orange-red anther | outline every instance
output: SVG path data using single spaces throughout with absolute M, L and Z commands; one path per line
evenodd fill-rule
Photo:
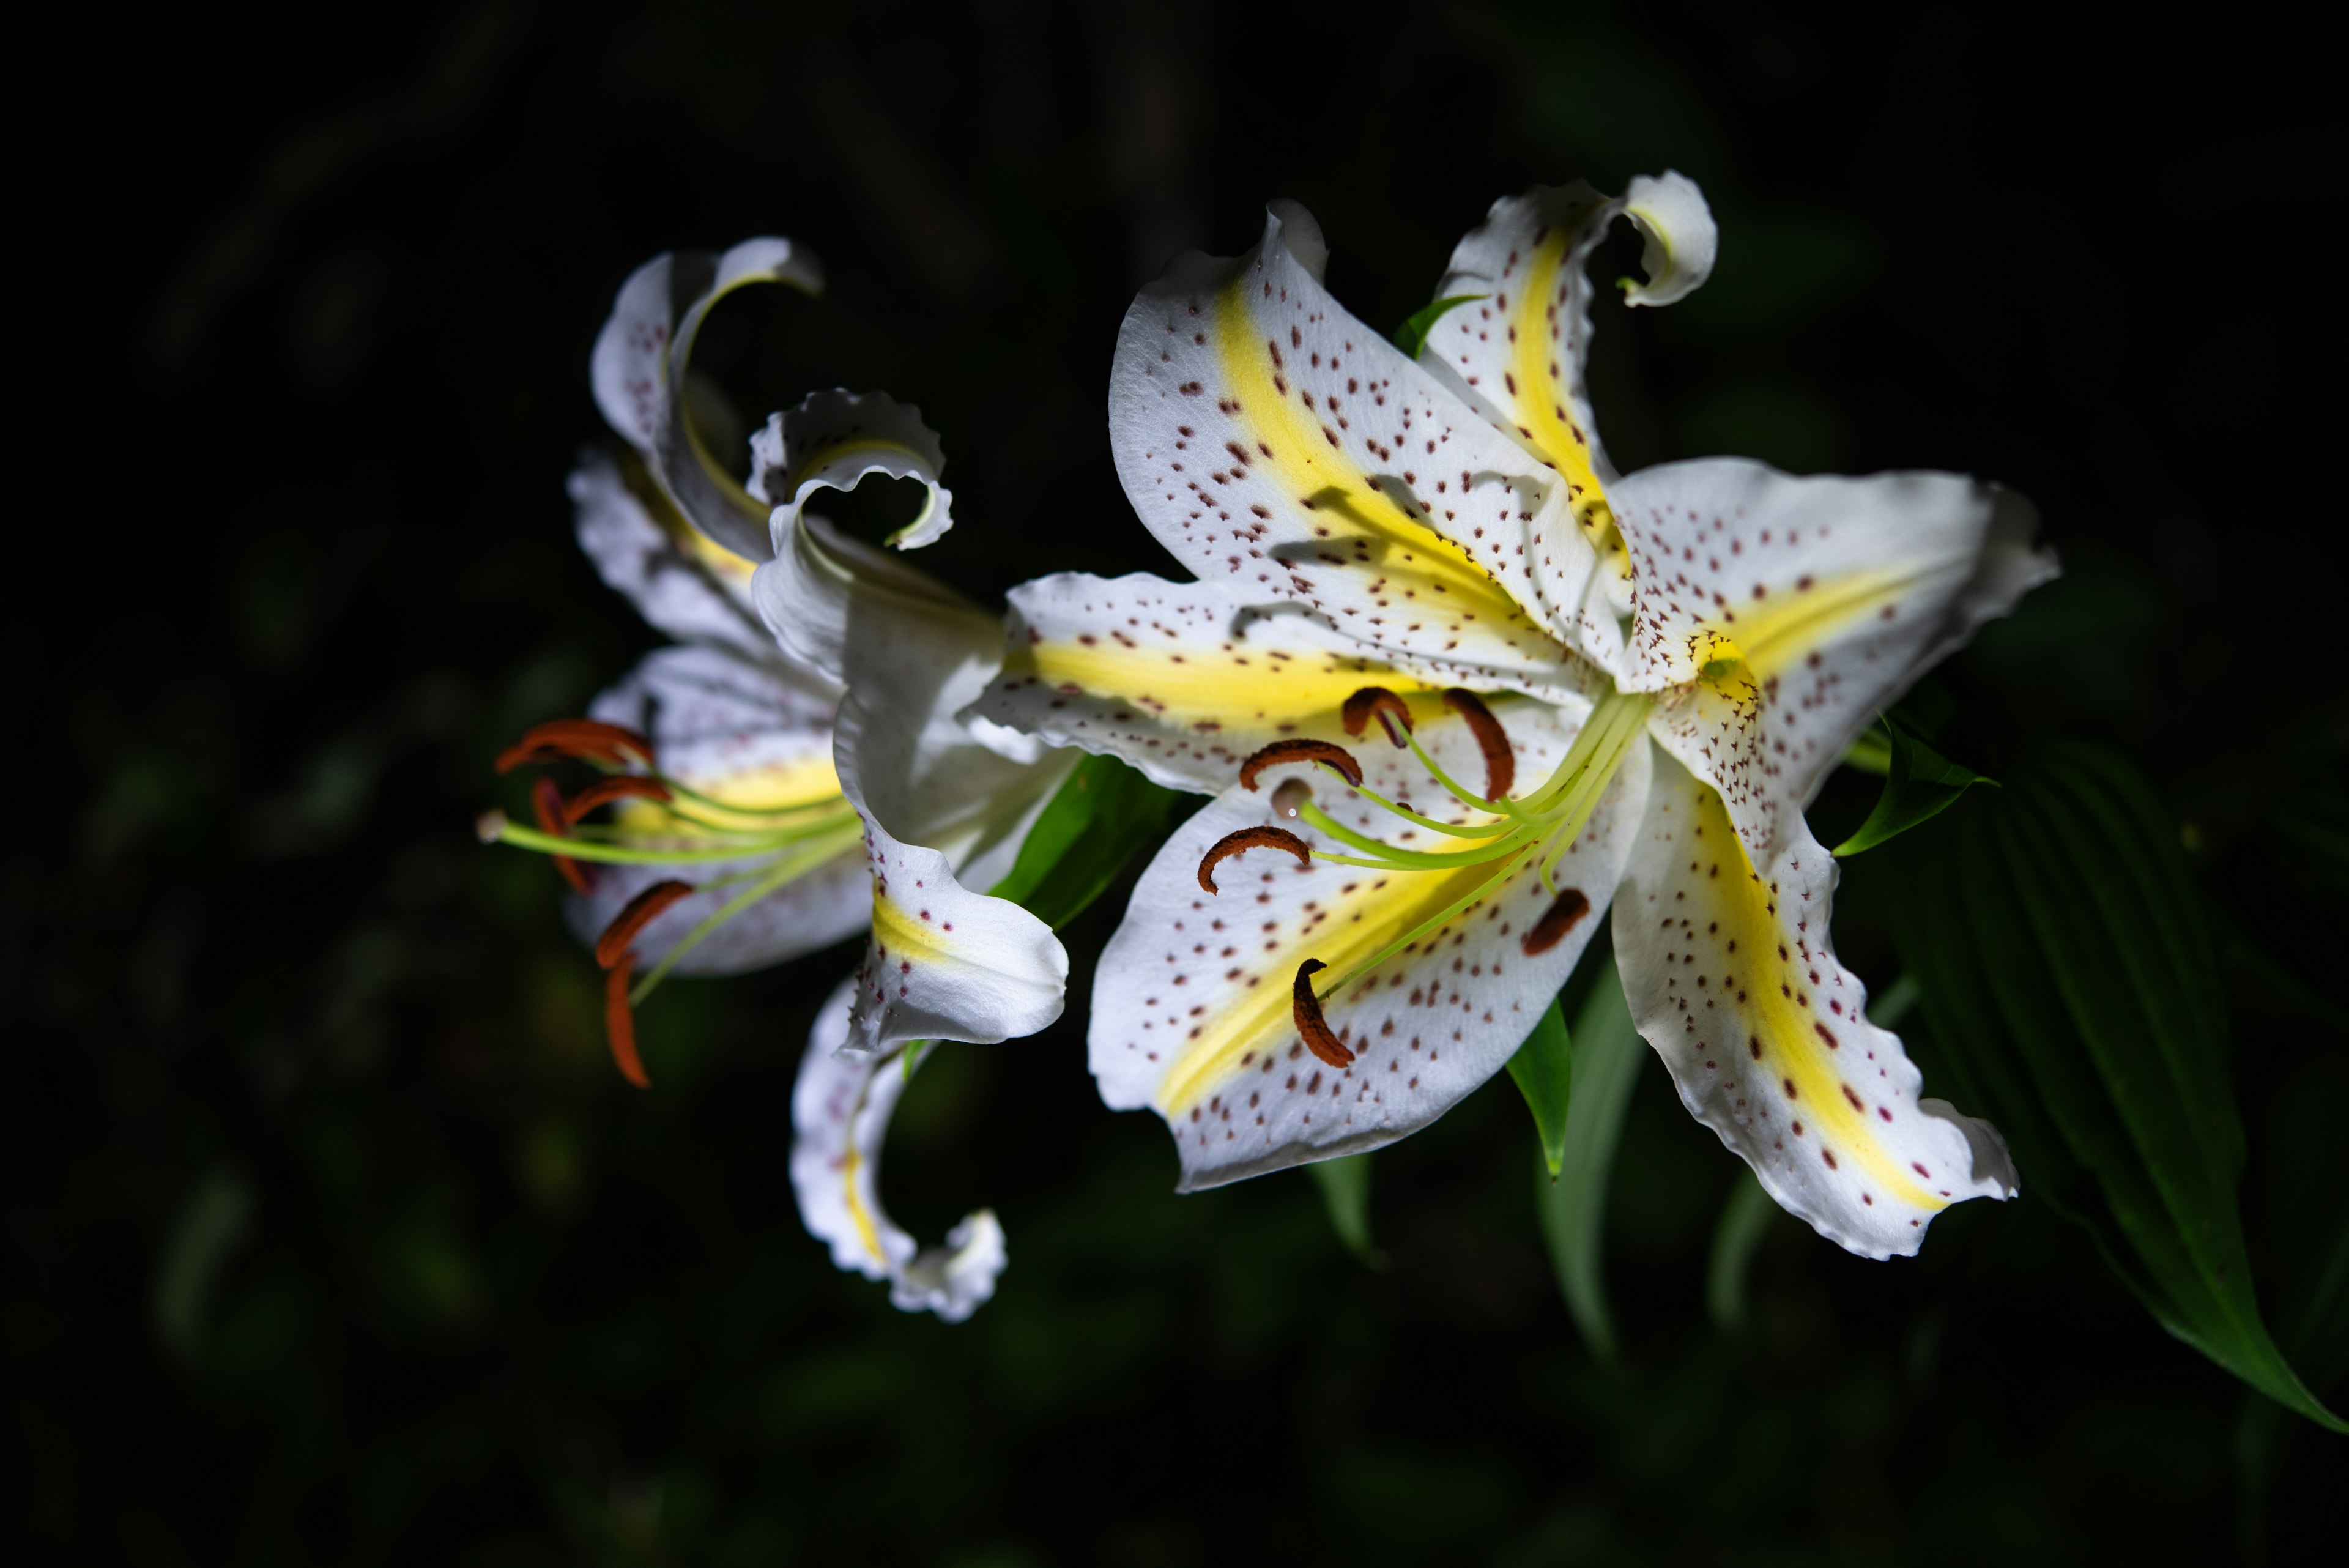
M 1353 1054 L 1327 1024 L 1319 1001 L 1312 990 L 1309 976 L 1327 968 L 1319 960 L 1309 959 L 1300 963 L 1293 982 L 1293 1020 L 1303 1042 L 1316 1057 L 1333 1068 L 1345 1068 L 1353 1059 Z
M 637 760 L 649 767 L 655 759 L 651 744 L 643 736 L 622 726 L 592 720 L 570 719 L 544 722 L 527 731 L 517 743 L 500 754 L 495 768 L 501 775 L 520 765 L 574 758 L 597 760 L 618 764 Z
M 1249 756 L 1240 766 L 1239 780 L 1250 791 L 1257 790 L 1257 778 L 1265 768 L 1291 763 L 1322 763 L 1337 770 L 1351 785 L 1360 786 L 1364 777 L 1361 765 L 1345 749 L 1329 742 L 1301 739 L 1272 742 Z
M 559 837 L 568 836 L 560 793 L 551 779 L 542 777 L 535 782 L 532 794 L 533 810 L 540 831 Z M 585 894 L 592 890 L 593 876 L 586 867 L 567 857 L 556 856 L 553 858 L 557 870 L 575 891 Z
M 566 823 L 576 824 L 600 806 L 626 798 L 644 798 L 665 802 L 673 799 L 671 792 L 657 780 L 642 775 L 627 774 L 606 778 L 592 784 L 564 802 L 562 813 Z
M 638 1089 L 650 1088 L 636 1044 L 633 1012 L 629 999 L 634 957 L 624 950 L 616 966 L 610 969 L 605 981 L 605 1019 L 607 1036 L 615 1064 L 623 1077 Z
M 1345 700 L 1341 709 L 1341 719 L 1348 734 L 1358 737 L 1364 733 L 1371 718 L 1377 714 L 1392 743 L 1399 749 L 1406 744 L 1405 737 L 1414 728 L 1408 705 L 1391 690 L 1376 686 L 1361 689 Z
M 1254 847 L 1280 848 L 1295 855 L 1301 867 L 1311 866 L 1310 847 L 1299 836 L 1276 826 L 1263 826 L 1237 830 L 1220 838 L 1204 856 L 1197 872 L 1199 885 L 1211 895 L 1220 892 L 1211 874 L 1223 860 Z
M 1465 689 L 1453 688 L 1442 693 L 1444 703 L 1463 717 L 1482 751 L 1486 774 L 1485 800 L 1499 801 L 1506 796 L 1514 784 L 1515 763 L 1514 751 L 1503 726 L 1479 695 Z
M 1590 911 L 1589 900 L 1580 889 L 1570 888 L 1562 891 L 1546 912 L 1539 917 L 1521 940 L 1521 949 L 1527 957 L 1537 956 L 1557 946 Z
M 632 898 L 599 937 L 595 950 L 597 962 L 607 970 L 616 968 L 628 960 L 633 942 L 644 928 L 678 900 L 697 891 L 692 884 L 671 878 L 652 884 Z

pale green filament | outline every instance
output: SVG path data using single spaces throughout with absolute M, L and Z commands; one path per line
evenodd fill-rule
M 639 1006 L 685 954 L 734 917 L 786 885 L 853 847 L 862 838 L 862 822 L 853 819 L 833 828 L 829 836 L 812 838 L 772 866 L 702 884 L 704 889 L 754 876 L 760 879 L 698 922 L 630 992 L 630 1005 Z
M 1654 699 L 1645 694 L 1612 692 L 1600 699 L 1549 778 L 1525 798 L 1488 800 L 1475 795 L 1446 774 L 1413 736 L 1409 745 L 1434 779 L 1465 805 L 1502 816 L 1502 820 L 1484 825 L 1442 825 L 1356 785 L 1356 793 L 1400 818 L 1439 832 L 1492 840 L 1477 848 L 1448 853 L 1405 850 L 1350 828 L 1308 802 L 1299 807 L 1299 816 L 1319 831 L 1363 855 L 1347 855 L 1315 849 L 1315 857 L 1340 865 L 1398 872 L 1454 870 L 1489 864 L 1495 868 L 1460 897 L 1322 990 L 1324 999 L 1439 929 L 1528 864 L 1537 865 L 1545 889 L 1555 896 L 1552 874 L 1586 826 L 1641 734 Z
M 655 803 L 667 821 L 647 827 L 620 823 L 583 825 L 564 835 L 519 826 L 495 812 L 482 822 L 484 838 L 576 861 L 655 867 L 708 866 L 754 858 L 758 864 L 695 884 L 699 893 L 750 883 L 698 923 L 630 990 L 629 1005 L 640 1005 L 682 958 L 722 926 L 781 888 L 853 850 L 863 837 L 863 821 L 840 794 L 775 807 L 745 807 L 715 799 L 670 778 L 652 774 L 674 798 Z M 719 823 L 679 805 L 677 797 L 738 819 Z

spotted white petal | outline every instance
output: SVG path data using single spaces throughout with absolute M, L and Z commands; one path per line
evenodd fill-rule
M 767 507 L 750 495 L 727 465 L 711 454 L 688 415 L 688 373 L 695 337 L 714 304 L 739 287 L 763 282 L 784 282 L 813 295 L 823 287 L 821 268 L 812 254 L 785 239 L 758 237 L 717 254 L 685 252 L 662 254 L 637 270 L 623 286 L 592 353 L 591 378 L 598 406 L 612 427 L 645 455 L 663 489 L 685 517 L 730 552 L 757 562 L 770 551 Z
M 1345 742 L 1340 711 L 1348 696 L 1368 685 L 1401 693 L 1422 719 L 1444 712 L 1440 692 L 1454 682 L 1433 671 L 1418 673 L 1415 661 L 1347 637 L 1297 604 L 1251 605 L 1233 599 L 1213 583 L 1178 584 L 1142 573 L 1109 580 L 1083 574 L 1057 574 L 1012 589 L 1002 672 L 969 711 L 1061 744 L 1118 756 L 1168 787 L 1213 794 L 1233 784 L 1241 762 L 1268 743 L 1302 736 Z
M 718 646 L 750 659 L 772 662 L 777 648 L 750 599 L 754 563 L 730 553 L 686 524 L 657 489 L 637 490 L 629 484 L 621 466 L 601 453 L 588 452 L 568 479 L 579 543 L 605 583 L 631 600 L 647 622 L 681 642 Z
M 1389 1143 L 1429 1123 L 1502 1067 L 1530 1030 L 1595 931 L 1636 826 L 1647 778 L 1645 746 L 1638 746 L 1557 871 L 1554 896 L 1519 854 L 1478 868 L 1398 871 L 1315 861 L 1304 868 L 1279 847 L 1256 847 L 1215 867 L 1213 895 L 1198 880 L 1203 857 L 1228 834 L 1270 824 L 1325 850 L 1355 851 L 1282 812 L 1278 789 L 1293 778 L 1340 824 L 1404 849 L 1444 851 L 1473 843 L 1408 826 L 1318 770 L 1288 766 L 1263 774 L 1258 792 L 1229 788 L 1179 828 L 1144 872 L 1123 923 L 1104 951 L 1093 989 L 1089 1057 L 1104 1101 L 1114 1108 L 1154 1108 L 1176 1135 L 1186 1191 Z M 1297 1027 L 1292 989 L 1305 960 L 1329 965 L 1318 986 L 1327 988 L 1483 885 L 1491 889 L 1422 939 L 1325 997 L 1323 1016 L 1352 1059 L 1340 1067 L 1309 1052 Z M 1458 805 L 1410 755 L 1380 742 L 1354 748 L 1369 787 L 1438 820 L 1478 825 L 1494 819 Z M 1568 711 L 1526 700 L 1495 702 L 1523 778 L 1542 779 L 1564 753 L 1578 723 Z M 1482 755 L 1464 724 L 1451 716 L 1418 727 L 1426 749 L 1456 778 L 1478 779 Z
M 1920 1095 L 1921 1076 L 1893 1033 L 1867 1022 L 1865 988 L 1836 958 L 1828 930 L 1837 866 L 1794 815 L 1769 858 L 1751 862 L 1719 795 L 1660 752 L 1648 809 L 1614 908 L 1614 949 L 1633 1021 L 1670 1069 L 1685 1106 L 1745 1160 L 1780 1205 L 1849 1251 L 1874 1258 L 1916 1252 L 1935 1213 L 1973 1196 L 2004 1199 L 2017 1190 L 2013 1167 L 1994 1128 Z
M 690 819 L 654 800 L 624 800 L 614 810 L 631 835 L 697 848 L 711 843 L 713 829 L 756 827 L 780 808 L 806 807 L 813 816 L 841 797 L 833 763 L 832 702 L 828 695 L 784 670 L 753 664 L 713 647 L 678 646 L 657 649 L 590 706 L 591 717 L 636 730 L 653 742 L 663 772 L 704 796 Z M 841 809 L 826 826 L 785 850 L 795 874 L 709 932 L 677 961 L 675 973 L 742 973 L 826 947 L 863 930 L 868 922 L 867 880 L 854 820 Z M 601 865 L 595 867 L 591 892 L 569 899 L 566 919 L 589 944 L 637 893 L 657 881 L 683 878 L 702 888 L 657 916 L 635 943 L 644 969 L 657 962 L 714 912 L 786 866 L 773 849 L 742 857 L 678 866 Z
M 812 1028 L 794 1089 L 791 1175 L 802 1221 L 812 1235 L 829 1245 L 835 1266 L 890 1282 L 892 1302 L 905 1311 L 932 1311 L 947 1322 L 962 1322 L 991 1297 L 1007 1262 L 1003 1232 L 991 1210 L 977 1210 L 951 1231 L 943 1247 L 923 1250 L 889 1218 L 877 1195 L 880 1161 L 889 1121 L 910 1075 L 901 1051 L 864 1055 L 843 1054 L 854 986 L 844 982 L 829 998 Z
M 1042 753 L 1032 738 L 959 716 L 994 680 L 1002 659 L 1002 624 L 909 566 L 845 539 L 821 520 L 802 512 L 782 541 L 788 547 L 758 570 L 752 596 L 778 637 L 847 689 L 835 725 L 834 754 L 843 793 L 864 819 L 874 928 L 850 1020 L 850 1049 L 867 1052 L 924 1037 L 992 1042 L 1033 1033 L 1058 1017 L 1063 1003 L 1067 955 L 1044 924 L 1015 905 L 969 890 L 991 886 L 1009 871 L 1026 832 L 1077 758 L 1074 752 Z
M 1137 297 L 1120 331 L 1110 401 L 1112 448 L 1125 490 L 1145 524 L 1189 569 L 1245 600 L 1295 602 L 1320 612 L 1347 633 L 1442 667 L 1459 684 L 1570 685 L 1568 646 L 1610 653 L 1616 629 L 1611 618 L 1583 618 L 1583 596 L 1597 559 L 1571 519 L 1560 477 L 1498 432 L 1437 380 L 1339 306 L 1314 275 L 1324 251 L 1315 229 L 1301 257 L 1288 237 L 1302 221 L 1293 206 L 1270 215 L 1260 244 L 1236 261 L 1189 254 Z
M 1608 486 L 1615 477 L 1599 438 L 1584 379 L 1592 329 L 1588 258 L 1616 218 L 1628 211 L 1648 239 L 1648 284 L 1630 290 L 1631 303 L 1661 305 L 1681 298 L 1702 282 L 1713 254 L 1715 232 L 1700 192 L 1682 176 L 1670 172 L 1660 181 L 1640 176 L 1623 199 L 1609 199 L 1584 182 L 1539 188 L 1494 202 L 1485 223 L 1458 243 L 1435 298 L 1461 301 L 1433 326 L 1421 349 L 1420 363 L 1446 380 L 1493 423 L 1557 470 L 1566 487 L 1573 516 L 1601 564 L 1588 586 L 1581 613 L 1594 623 L 1628 611 L 1630 566 L 1609 505 Z M 1537 579 L 1554 602 L 1576 592 L 1581 580 L 1571 576 L 1554 582 L 1546 561 L 1537 563 Z M 1605 657 L 1619 644 L 1613 639 L 1591 650 Z
M 946 462 L 939 438 L 923 423 L 918 409 L 881 393 L 857 394 L 837 389 L 812 393 L 790 411 L 775 414 L 752 441 L 753 467 L 752 495 L 774 505 L 769 523 L 771 549 L 780 556 L 792 529 L 810 496 L 819 489 L 851 490 L 870 475 L 918 480 L 928 491 L 921 513 L 885 542 L 901 549 L 914 549 L 934 542 L 952 527 L 951 493 L 938 481 Z
M 1856 735 L 1930 665 L 2056 570 L 2053 554 L 2030 547 L 2036 516 L 2022 497 L 1963 475 L 1925 472 L 1795 478 L 1745 460 L 1713 459 L 1663 465 L 1625 477 L 1614 487 L 1618 518 L 1635 566 L 1634 624 L 1620 678 L 1624 689 L 1661 693 L 1650 727 L 1662 745 L 1720 793 L 1757 865 L 1773 860 L 1781 833 L 1799 833 L 1799 811 Z

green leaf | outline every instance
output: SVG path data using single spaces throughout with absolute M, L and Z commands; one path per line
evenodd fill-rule
M 1177 795 L 1112 757 L 1090 755 L 1080 762 L 1046 806 L 1023 842 L 1012 869 L 988 892 L 1020 905 L 1056 929 L 1065 926 L 1102 893 L 1137 851 L 1164 836 Z
M 1779 1209 L 1749 1170 L 1744 1170 L 1725 1204 L 1715 1230 L 1708 1264 L 1706 1292 L 1708 1313 L 1717 1328 L 1726 1334 L 1743 1328 L 1746 1312 L 1747 1281 L 1752 1259 Z
M 1342 1244 L 1361 1262 L 1375 1268 L 1383 1266 L 1384 1257 L 1372 1249 L 1370 1220 L 1371 1154 L 1365 1153 L 1317 1161 L 1306 1167 L 1321 1192 L 1332 1229 Z
M 1554 999 L 1506 1065 L 1533 1115 L 1551 1180 L 1557 1179 L 1564 1157 L 1572 1086 L 1572 1048 L 1559 1003 Z
M 1603 1290 L 1602 1245 L 1607 1188 L 1632 1087 L 1650 1052 L 1632 1023 L 1611 957 L 1599 973 L 1573 1025 L 1576 1089 L 1568 1107 L 1561 1162 L 1554 1180 L 1544 1169 L 1536 1182 L 1541 1228 L 1568 1309 L 1594 1357 L 1608 1362 L 1615 1354 L 1615 1340 Z
M 1450 296 L 1434 301 L 1411 316 L 1395 332 L 1394 340 L 1406 355 L 1415 359 L 1419 356 L 1428 334 L 1440 318 L 1455 306 L 1486 297 L 1477 295 Z
M 2254 1296 L 2238 1199 L 2245 1145 L 2233 1095 L 2216 954 L 2174 822 L 2127 763 L 2097 748 L 2053 747 L 1992 805 L 1911 851 L 1910 897 L 1897 912 L 1896 938 L 1922 986 L 1929 1021 L 1963 1095 L 2003 1130 L 2026 1189 L 2091 1234 L 2107 1262 L 2168 1330 L 2275 1401 L 2336 1430 L 2348 1429 L 2307 1390 L 2269 1333 Z
M 1944 758 L 1888 714 L 1881 716 L 1878 726 L 1889 752 L 1884 766 L 1885 786 L 1871 814 L 1856 833 L 1832 851 L 1837 858 L 1854 856 L 1882 844 L 1941 813 L 1976 782 L 1996 786 L 1996 782 Z M 1848 761 L 1866 771 L 1875 772 L 1862 745 L 1856 745 Z

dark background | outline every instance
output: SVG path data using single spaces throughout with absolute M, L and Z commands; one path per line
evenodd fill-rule
M 1821 18 L 1550 3 L 1396 10 L 1004 1 L 978 6 L 445 5 L 264 20 L 186 8 L 19 57 L 28 90 L 66 89 L 20 163 L 20 325 L 16 686 L 32 705 L 6 874 L 5 1407 L 16 1559 L 180 1563 L 928 1562 L 959 1568 L 1275 1561 L 2016 1563 L 2315 1556 L 2344 1445 L 2304 1431 L 2261 1490 L 2230 1459 L 2241 1389 L 2158 1328 L 2044 1205 L 1964 1205 L 1914 1262 L 1869 1265 L 1776 1220 L 1742 1334 L 1706 1321 L 1703 1258 L 1736 1167 L 1650 1068 L 1636 1094 L 1611 1202 L 1609 1270 L 1626 1365 L 1602 1371 L 1574 1338 L 1533 1225 L 1531 1128 L 1505 1080 L 1376 1163 L 1377 1271 L 1340 1250 L 1302 1175 L 1181 1199 L 1159 1124 L 1100 1109 L 1083 1068 L 1081 987 L 1123 890 L 1069 934 L 1081 986 L 1061 1025 L 1027 1043 L 948 1048 L 910 1093 L 891 1146 L 889 1200 L 917 1235 L 994 1203 L 1014 1260 L 998 1299 L 961 1328 L 900 1315 L 800 1231 L 785 1176 L 789 1086 L 809 1018 L 854 950 L 663 992 L 643 1020 L 653 1094 L 623 1085 L 603 1050 L 594 966 L 564 934 L 548 867 L 472 841 L 495 751 L 529 722 L 574 711 L 656 640 L 574 549 L 561 479 L 596 421 L 585 361 L 615 287 L 654 252 L 787 233 L 824 258 L 827 298 L 741 296 L 719 313 L 706 360 L 753 415 L 836 382 L 917 401 L 946 441 L 959 528 L 920 563 L 983 598 L 1044 569 L 1173 569 L 1122 501 L 1101 415 L 1122 310 L 1178 248 L 1251 244 L 1268 196 L 1305 200 L 1330 235 L 1338 296 L 1381 327 L 1411 312 L 1490 200 L 1535 182 L 1681 168 L 1703 183 L 1723 232 L 1716 281 L 1667 312 L 1599 307 L 1595 401 L 1618 462 L 1741 452 L 1799 469 L 1937 465 L 1991 474 L 2036 497 L 2070 573 L 1952 667 L 1952 753 L 1992 772 L 2036 736 L 2082 733 L 2127 750 L 2179 812 L 2225 942 L 2251 1169 L 2244 1195 L 2265 1299 L 2285 1300 L 2344 1220 L 2342 930 L 2271 825 L 2343 787 L 2338 218 L 2349 170 L 2327 47 L 2239 6 L 2195 35 L 2060 32 L 2050 9 Z M 1837 939 L 1871 984 L 1891 980 L 1887 867 L 1850 867 Z M 1871 784 L 1839 779 L 1814 815 L 1830 842 L 1865 812 Z

